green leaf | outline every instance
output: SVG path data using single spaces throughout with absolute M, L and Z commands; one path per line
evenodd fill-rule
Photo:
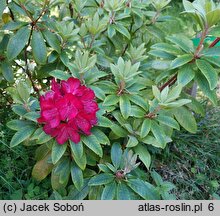
M 27 43 L 29 39 L 31 30 L 27 27 L 29 26 L 25 26 L 18 30 L 10 39 L 8 43 L 7 50 L 7 57 L 10 61 L 17 57 L 19 54 L 23 49 Z
M 33 56 L 35 60 L 38 64 L 45 64 L 47 60 L 47 50 L 42 33 L 39 31 L 34 30 L 32 34 L 31 47 L 32 47 L 33 55 Z
M 128 182 L 128 186 L 135 192 L 140 195 L 140 196 L 146 200 L 157 200 L 159 199 L 159 195 L 154 186 L 153 186 L 149 183 L 139 179 L 129 179 Z
M 7 62 L 2 62 L 0 66 L 0 71 L 2 71 L 2 74 L 7 81 L 11 83 L 14 82 L 14 76 L 13 71 L 11 65 Z
M 175 129 L 180 130 L 180 128 L 178 122 L 174 119 L 168 116 L 160 115 L 155 119 L 161 123 L 165 124 L 166 125 Z
M 82 156 L 83 157 L 74 157 L 74 160 L 79 167 L 83 170 L 85 170 L 87 162 L 87 159 L 85 151 Z
M 93 128 L 92 130 L 92 134 L 96 137 L 99 142 L 104 145 L 110 145 L 110 143 L 109 138 L 104 134 L 106 133 L 104 133 L 100 130 L 96 128 Z
M 184 51 L 187 53 L 195 51 L 194 50 L 193 44 L 192 40 L 191 40 L 185 36 L 178 34 L 179 35 L 168 36 L 167 39 L 178 46 Z
M 170 54 L 176 55 L 180 55 L 182 53 L 181 50 L 180 50 L 177 48 L 169 44 L 165 43 L 156 43 L 158 44 L 153 44 L 155 45 L 151 46 L 152 49 L 159 50 L 166 52 Z
M 160 93 L 161 95 L 160 91 L 157 86 L 152 86 L 152 91 L 155 98 L 159 101 L 161 101 L 161 96 Z
M 76 144 L 70 140 L 69 142 L 70 144 L 71 150 L 74 156 L 74 159 L 76 157 L 80 159 L 83 155 L 83 145 L 81 141 L 80 142 Z
M 186 65 L 180 69 L 177 76 L 177 80 L 178 84 L 181 84 L 183 86 L 187 85 L 190 81 L 192 81 L 195 76 L 195 73 L 191 65 L 189 64 Z
M 151 145 L 155 147 L 164 149 L 166 145 L 166 143 L 162 144 L 158 142 L 158 141 L 155 137 L 148 135 L 148 136 L 144 138 L 141 140 L 143 143 Z M 168 141 L 167 139 L 166 141 Z
M 103 191 L 101 196 L 101 200 L 113 200 L 115 196 L 116 192 L 116 185 L 115 181 L 111 183 L 106 185 Z
M 129 32 L 122 24 L 118 23 L 115 25 L 113 25 L 114 29 L 129 39 L 130 39 L 130 33 Z
M 25 82 L 20 81 L 17 85 L 17 90 L 20 96 L 23 100 L 23 101 L 27 102 L 30 96 L 30 94 L 31 90 Z
M 127 95 L 123 95 L 121 96 L 120 97 L 119 103 L 121 114 L 122 112 L 122 116 L 126 119 L 131 115 L 131 106 L 130 101 Z
M 220 56 L 220 48 L 218 45 L 217 47 L 213 47 L 209 48 L 202 53 L 205 57 L 215 57 L 213 56 L 217 57 L 215 56 Z
M 172 89 L 169 93 L 167 99 L 163 102 L 168 103 L 170 102 L 173 101 L 178 98 L 182 90 L 182 85 L 180 84 L 178 85 Z
M 119 143 L 114 143 L 111 148 L 111 158 L 112 162 L 116 169 L 118 169 L 120 165 L 122 157 L 122 151 L 121 147 Z
M 7 127 L 11 128 L 10 129 L 18 131 L 22 128 L 28 126 L 33 126 L 33 123 L 29 121 L 21 120 L 12 120 L 8 122 L 7 123 Z
M 10 147 L 14 147 L 21 143 L 22 142 L 27 139 L 32 135 L 36 128 L 32 126 L 26 126 L 22 128 L 17 132 L 15 134 L 12 138 L 10 143 Z
M 131 200 L 130 190 L 126 184 L 122 182 L 120 182 L 118 183 L 117 192 L 117 200 Z
M 101 146 L 99 142 L 95 136 L 94 135 L 90 135 L 88 136 L 83 136 L 82 138 L 82 142 L 90 149 L 95 153 L 101 157 L 103 156 L 103 151 Z
M 157 121 L 152 121 L 151 124 L 151 130 L 154 136 L 161 145 L 165 145 L 166 142 L 165 138 L 165 134 L 161 126 L 160 126 L 155 122 Z
M 127 135 L 127 131 L 121 127 L 116 124 L 112 124 L 111 129 L 113 132 L 114 133 L 118 136 L 121 137 L 126 137 Z
M 220 12 L 220 8 L 218 8 L 214 10 L 207 13 L 206 16 L 207 22 L 209 27 L 211 27 L 220 21 L 220 15 L 219 17 Z
M 44 132 L 43 130 L 42 132 L 38 137 L 37 144 L 49 143 L 47 142 L 52 139 L 52 137 Z
M 84 200 L 87 196 L 89 192 L 90 188 L 89 189 L 88 182 L 90 180 L 86 179 L 84 180 L 84 184 L 81 190 L 80 191 L 76 190 L 75 189 L 75 188 L 72 189 L 67 197 L 68 200 Z
M 49 73 L 50 75 L 51 76 L 58 79 L 62 80 L 66 80 L 71 77 L 70 74 L 66 73 L 65 71 L 59 70 L 54 70 Z
M 67 143 L 61 145 L 59 144 L 55 141 L 54 142 L 54 143 L 52 147 L 52 160 L 53 164 L 56 164 L 61 158 L 64 154 L 67 148 Z
M 151 127 L 151 120 L 149 119 L 145 119 L 143 122 L 142 127 L 141 125 L 140 137 L 143 138 L 147 136 L 150 131 Z
M 40 116 L 39 113 L 35 112 L 30 112 L 26 113 L 23 117 L 34 122 L 37 122 L 37 118 L 41 117 Z
M 138 95 L 132 95 L 130 98 L 131 101 L 135 104 L 139 106 L 145 110 L 146 111 L 148 111 L 148 107 L 149 107 L 147 100 L 144 100 L 144 98 Z
M 202 73 L 206 78 L 209 84 L 211 90 L 212 90 L 217 86 L 218 80 L 218 76 L 216 71 L 207 61 L 198 59 L 196 61 L 197 66 L 200 70 Z
M 126 147 L 128 148 L 133 147 L 137 145 L 138 145 L 139 142 L 138 142 L 137 138 L 131 135 L 127 136 L 129 137 Z
M 178 109 L 174 109 L 173 112 L 174 115 L 176 119 L 183 128 L 184 128 L 191 133 L 196 133 L 197 129 L 197 124 L 193 115 L 192 112 L 191 112 L 184 107 L 179 107 Z
M 115 176 L 112 174 L 106 173 L 102 173 L 104 174 L 100 174 L 95 176 L 91 178 L 88 185 L 91 186 L 105 185 L 112 182 L 114 180 Z
M 48 30 L 45 30 L 42 32 L 44 37 L 49 45 L 55 50 L 58 52 L 56 53 L 60 53 L 61 51 L 61 47 L 60 42 L 57 36 L 55 36 L 57 35 L 53 33 Z
M 151 156 L 146 146 L 145 146 L 141 144 L 138 145 L 134 148 L 136 155 L 137 153 L 140 159 L 144 164 L 147 169 L 149 170 L 149 169 L 151 162 Z
M 202 91 L 212 102 L 216 107 L 217 103 L 217 99 L 218 101 L 217 97 L 216 92 L 215 90 L 210 90 L 209 84 L 206 78 L 201 74 L 196 74 L 196 80 L 199 86 Z
M 108 37 L 111 38 L 116 34 L 115 27 L 114 29 L 112 25 L 109 25 L 108 30 Z
M 115 95 L 108 95 L 105 99 L 103 103 L 103 106 L 107 106 L 116 105 L 119 101 L 119 96 Z
M 71 174 L 72 180 L 74 184 L 78 191 L 80 191 L 82 188 L 84 184 L 83 173 L 81 169 L 74 163 L 72 163 L 71 166 Z
M 4 0 L 0 0 L 0 20 L 2 16 L 2 14 L 3 12 L 6 7 L 6 1 Z
M 178 57 L 172 61 L 170 66 L 172 70 L 173 69 L 174 69 L 182 66 L 188 63 L 193 59 L 193 55 L 191 54 L 187 54 L 183 55 L 179 57 Z
M 215 66 L 220 67 L 220 61 L 216 61 L 216 58 L 214 57 L 205 57 L 204 59 L 210 63 Z M 201 59 L 202 59 L 202 58 L 201 57 Z

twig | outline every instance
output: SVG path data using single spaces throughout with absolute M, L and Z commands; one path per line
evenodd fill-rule
M 69 3 L 69 5 L 70 17 L 73 18 L 74 12 L 72 3 Z
M 209 46 L 209 48 L 213 47 L 220 41 L 220 37 L 217 37 Z

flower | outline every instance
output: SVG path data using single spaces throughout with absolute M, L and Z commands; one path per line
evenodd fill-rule
M 63 80 L 59 83 L 54 79 L 52 81 L 51 90 L 45 93 L 45 95 L 40 96 L 40 106 L 41 110 L 40 114 L 40 118 L 38 118 L 38 123 L 44 124 L 43 129 L 45 133 L 50 135 L 56 138 L 56 141 L 60 144 L 64 144 L 69 138 L 72 142 L 77 143 L 80 141 L 80 134 L 90 135 L 92 127 L 97 124 L 97 120 L 96 113 L 99 110 L 98 105 L 95 100 L 95 95 L 93 90 L 85 86 L 81 85 L 80 80 L 75 78 L 70 77 L 67 81 Z

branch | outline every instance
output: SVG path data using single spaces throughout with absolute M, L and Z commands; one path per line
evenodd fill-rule
M 220 37 L 217 37 L 209 46 L 209 48 L 213 47 L 220 41 Z
M 72 3 L 69 3 L 69 5 L 70 17 L 73 18 L 74 12 Z

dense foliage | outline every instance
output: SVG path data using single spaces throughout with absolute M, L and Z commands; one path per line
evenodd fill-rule
M 9 146 L 14 147 L 22 144 L 36 150 L 35 156 L 36 162 L 32 171 L 33 180 L 41 181 L 50 175 L 52 188 L 57 198 L 64 196 L 69 199 L 172 199 L 176 198 L 169 192 L 175 187 L 171 183 L 162 180 L 161 176 L 155 171 L 150 172 L 153 182 L 149 182 L 149 174 L 152 156 L 157 149 L 163 149 L 172 141 L 173 133 L 181 127 L 191 133 L 197 133 L 196 115 L 205 116 L 205 111 L 197 99 L 190 94 L 198 87 L 213 105 L 217 105 L 216 91 L 218 80 L 220 49 L 218 45 L 220 38 L 219 16 L 220 6 L 210 0 L 183 1 L 182 19 L 169 15 L 171 0 L 108 0 L 50 0 L 16 0 L 10 1 L 0 0 L 0 78 L 0 90 L 15 114 L 14 120 L 8 122 L 6 126 L 15 131 Z M 173 35 L 172 27 L 168 28 L 170 22 L 174 23 L 180 27 Z M 181 21 L 185 18 L 190 26 L 181 29 Z

